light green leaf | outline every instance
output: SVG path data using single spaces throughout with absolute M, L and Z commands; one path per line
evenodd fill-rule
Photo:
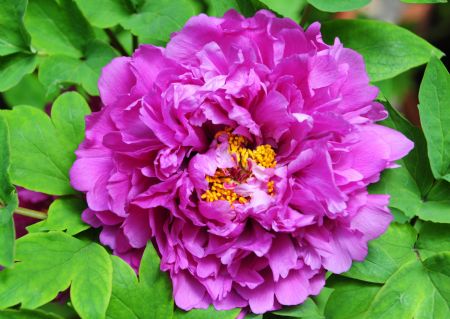
M 83 14 L 91 24 L 97 27 L 103 28 L 107 28 L 112 27 L 118 24 L 125 19 L 134 12 L 132 3 L 127 0 L 99 0 L 95 1 L 89 0 L 75 0 Z
M 380 285 L 358 281 L 341 277 L 336 277 L 334 276 L 328 280 L 327 285 L 335 290 L 332 293 L 325 308 L 325 317 L 328 319 L 365 319 L 365 313 L 369 307 L 371 302 L 381 287 Z
M 407 70 L 425 63 L 434 55 L 441 57 L 443 53 L 421 38 L 409 31 L 401 27 L 386 22 L 371 20 L 334 20 L 336 21 L 325 22 L 322 27 L 322 31 L 324 38 L 327 43 L 332 43 L 336 37 L 339 37 L 345 47 L 351 48 L 362 54 L 365 60 L 368 73 L 372 81 L 379 81 L 385 79 L 391 78 Z
M 450 317 L 450 311 L 448 303 L 446 300 L 449 296 L 444 294 L 440 289 L 450 287 L 450 278 L 447 273 L 439 273 L 447 269 L 450 264 L 450 254 L 447 254 L 444 259 L 437 255 L 425 260 L 424 264 L 417 260 L 413 260 L 400 268 L 385 284 L 378 292 L 371 302 L 365 318 L 370 319 L 386 318 L 407 319 L 413 318 L 434 319 L 446 319 Z M 432 268 L 433 272 L 429 272 L 428 268 Z M 438 278 L 438 283 L 434 280 Z
M 334 290 L 325 309 L 326 319 L 385 319 L 389 318 L 404 319 L 418 318 L 429 319 L 445 319 L 450 317 L 449 303 L 450 297 L 450 268 L 450 252 L 431 256 L 423 262 L 414 259 L 404 264 L 391 276 L 381 288 L 377 285 L 354 280 L 346 280 L 342 278 L 336 278 L 328 283 Z
M 32 41 L 32 45 L 42 53 L 51 54 L 60 54 L 78 58 L 83 56 L 84 48 L 90 40 L 94 38 L 94 34 L 92 29 L 75 4 L 72 0 L 60 0 L 57 2 L 54 0 L 30 0 L 25 17 L 25 24 L 31 35 Z
M 10 159 L 10 144 L 7 124 L 0 115 L 0 198 L 0 265 L 7 267 L 9 267 L 13 265 L 15 245 L 15 230 L 12 215 L 18 204 L 17 196 L 14 188 L 10 181 L 9 175 Z
M 433 175 L 438 179 L 445 179 L 450 182 L 450 76 L 443 63 L 436 58 L 432 58 L 427 67 L 420 87 L 419 96 L 419 111 L 422 125 L 428 145 L 428 155 L 430 159 Z
M 2 111 L 9 125 L 11 138 L 11 178 L 13 183 L 31 190 L 56 195 L 72 194 L 76 192 L 71 188 L 68 173 L 75 159 L 75 153 L 76 143 L 84 133 L 84 116 L 86 112 L 86 104 L 80 102 L 81 98 L 72 100 L 79 101 L 70 106 L 59 102 L 59 99 L 67 100 L 63 95 L 55 101 L 55 106 L 53 111 L 59 115 L 54 122 L 43 112 L 33 107 L 23 106 L 15 108 L 11 111 Z M 77 141 L 66 142 L 70 125 L 72 125 L 73 134 L 77 137 Z M 71 106 L 70 112 L 64 109 Z M 69 93 L 73 95 L 78 93 Z
M 337 1 L 329 0 L 306 0 L 313 6 L 322 11 L 331 12 L 341 12 L 355 10 L 365 6 L 371 2 L 371 0 L 341 0 Z
M 440 181 L 435 185 L 433 187 L 427 195 L 426 199 L 417 214 L 418 217 L 424 220 L 430 221 L 438 223 L 450 223 L 450 184 L 444 181 Z
M 263 3 L 269 8 L 282 16 L 290 18 L 297 22 L 300 22 L 300 14 L 302 10 L 306 4 L 307 0 L 259 0 Z
M 37 77 L 33 74 L 29 74 L 24 76 L 20 82 L 15 86 L 8 90 L 3 93 L 4 100 L 9 106 L 13 107 L 17 105 L 28 105 L 43 109 L 48 101 L 46 98 L 46 90 L 42 84 L 38 81 Z M 28 92 L 25 95 L 24 92 Z
M 63 319 L 62 317 L 52 314 L 37 310 L 36 311 L 23 309 L 21 310 L 14 310 L 10 309 L 8 310 L 0 310 L 0 319 Z
M 369 254 L 363 262 L 357 262 L 353 263 L 352 267 L 344 276 L 365 281 L 376 283 L 383 283 L 404 264 L 416 258 L 414 250 L 414 246 L 417 236 L 416 230 L 408 224 L 404 225 L 392 224 L 385 233 L 379 238 L 374 240 L 369 243 Z
M 36 56 L 32 54 L 16 53 L 8 56 L 0 57 L 0 92 L 5 91 L 13 87 L 19 83 L 24 76 L 34 71 L 36 67 Z
M 437 224 L 428 222 L 423 224 L 420 230 L 419 234 L 419 238 L 416 244 L 416 248 L 419 250 L 421 258 L 427 258 L 434 254 L 443 252 L 450 251 L 450 225 L 444 224 Z
M 66 144 L 70 146 L 71 149 L 76 149 L 83 140 L 84 139 L 85 119 L 86 115 L 90 114 L 90 110 L 89 106 L 81 95 L 76 92 L 68 92 L 60 96 L 54 103 L 51 112 L 51 118 L 54 125 L 60 136 L 65 140 Z
M 148 42 L 152 43 L 155 41 L 168 42 L 171 33 L 177 31 L 182 28 L 188 19 L 193 15 L 197 14 L 195 5 L 190 0 L 169 0 L 151 1 L 147 0 L 142 6 L 138 8 L 138 12 L 132 15 L 122 22 L 122 26 L 126 29 L 130 30 L 133 34 L 140 37 L 141 42 Z
M 86 207 L 85 203 L 83 200 L 76 198 L 62 198 L 54 201 L 49 208 L 47 219 L 44 220 L 38 223 L 33 224 L 27 227 L 28 232 L 57 231 L 67 231 L 68 234 L 74 235 L 89 228 L 90 227 L 81 220 L 81 214 Z
M 172 318 L 173 310 L 172 289 L 166 274 L 164 274 L 159 270 L 160 262 L 159 258 L 151 243 L 147 245 L 141 264 L 139 282 L 133 270 L 133 269 L 120 258 L 112 256 L 113 270 L 113 281 L 111 298 L 106 317 L 109 319 L 120 319 L 124 318 L 135 319 L 145 319 L 149 318 L 160 319 Z
M 14 267 L 0 272 L 0 308 L 8 307 L 21 303 L 22 308 L 34 309 L 54 299 L 58 293 L 65 290 L 71 285 L 70 293 L 73 306 L 82 319 L 99 319 L 104 318 L 111 292 L 112 268 L 110 257 L 104 248 L 97 244 L 82 241 L 60 232 L 28 234 L 17 241 L 17 252 L 16 256 L 17 262 Z
M 86 59 L 80 59 L 62 55 L 56 55 L 48 57 L 42 63 L 39 70 L 39 80 L 48 88 L 47 95 L 50 95 L 61 88 L 61 85 L 66 83 L 82 85 L 85 90 L 91 95 L 99 95 L 97 84 L 100 74 L 102 68 L 118 55 L 108 44 L 96 40 L 89 43 L 86 49 L 85 55 Z
M 219 319 L 235 319 L 238 315 L 242 309 L 237 309 L 225 311 L 219 311 L 215 310 L 211 305 L 208 309 L 195 309 L 187 312 L 177 309 L 175 310 L 174 314 L 173 319 L 212 319 L 210 318 Z
M 0 56 L 7 55 L 18 52 L 25 52 L 29 51 L 30 37 L 23 24 L 23 17 L 27 4 L 27 0 L 0 0 Z

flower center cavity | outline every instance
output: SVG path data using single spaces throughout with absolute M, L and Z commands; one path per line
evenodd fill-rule
M 218 168 L 213 176 L 205 176 L 209 184 L 209 188 L 206 192 L 202 194 L 201 198 L 209 202 L 220 200 L 225 200 L 232 204 L 237 203 L 244 204 L 248 202 L 250 197 L 241 196 L 234 191 L 237 186 L 245 182 L 250 178 L 254 176 L 252 172 L 252 168 L 255 164 L 265 169 L 275 168 L 277 163 L 275 159 L 276 154 L 272 146 L 268 144 L 260 145 L 255 148 L 249 148 L 249 140 L 243 136 L 232 134 L 230 129 L 226 129 L 215 134 L 215 139 L 219 141 L 228 140 L 228 151 L 231 155 L 236 165 L 231 168 Z M 274 181 L 268 181 L 266 187 L 266 192 L 272 196 L 274 192 Z

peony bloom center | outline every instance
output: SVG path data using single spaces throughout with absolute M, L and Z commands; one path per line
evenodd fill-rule
M 256 164 L 262 169 L 272 169 L 276 167 L 276 154 L 271 145 L 265 144 L 252 148 L 248 139 L 240 135 L 230 134 L 231 129 L 227 129 L 216 133 L 215 138 L 218 143 L 228 143 L 228 152 L 232 157 L 235 164 L 233 168 L 218 168 L 213 176 L 206 176 L 206 179 L 209 184 L 209 188 L 206 192 L 202 194 L 201 198 L 209 202 L 220 200 L 226 200 L 233 206 L 235 203 L 244 204 L 248 202 L 251 197 L 240 194 L 236 187 L 246 182 L 251 178 L 254 178 L 253 168 Z M 274 189 L 274 181 L 270 180 L 266 183 L 266 190 L 268 194 L 273 195 Z

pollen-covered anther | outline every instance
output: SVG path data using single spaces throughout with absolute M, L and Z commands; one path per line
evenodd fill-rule
M 238 135 L 231 134 L 231 129 L 226 129 L 215 134 L 215 139 L 221 142 L 228 141 L 228 151 L 234 158 L 236 165 L 235 169 L 217 169 L 214 176 L 205 176 L 209 184 L 209 189 L 200 197 L 209 202 L 217 200 L 227 200 L 230 204 L 237 203 L 245 204 L 249 199 L 236 194 L 233 190 L 235 186 L 246 181 L 253 174 L 249 168 L 249 159 L 258 165 L 267 168 L 275 168 L 277 163 L 275 159 L 277 155 L 270 144 L 258 145 L 255 149 L 248 148 L 249 142 L 245 137 Z M 270 180 L 267 184 L 267 190 L 268 194 L 273 195 L 274 191 L 274 182 Z

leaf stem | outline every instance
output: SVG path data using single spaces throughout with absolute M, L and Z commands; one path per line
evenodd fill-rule
M 38 211 L 25 208 L 21 207 L 17 207 L 14 213 L 17 214 L 33 218 L 43 220 L 47 218 L 47 214 L 43 212 Z
M 115 49 L 119 51 L 120 54 L 124 56 L 128 56 L 128 52 L 126 50 L 118 40 L 114 32 L 110 29 L 105 29 L 106 34 L 107 34 L 111 44 Z
M 137 36 L 133 34 L 132 37 L 132 42 L 133 52 L 137 49 L 139 45 L 138 38 Z

